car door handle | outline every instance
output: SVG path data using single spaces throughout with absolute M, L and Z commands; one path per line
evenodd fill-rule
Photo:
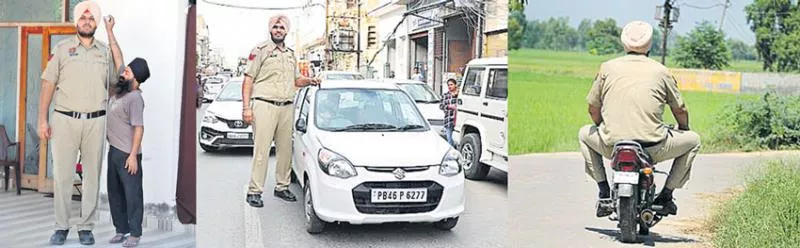
M 484 102 L 482 103 L 484 106 L 488 106 L 488 102 Z

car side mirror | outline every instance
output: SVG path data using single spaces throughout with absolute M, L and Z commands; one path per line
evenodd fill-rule
M 305 133 L 307 130 L 307 123 L 305 119 L 303 118 L 299 118 L 296 123 L 295 125 L 295 129 L 298 131 Z

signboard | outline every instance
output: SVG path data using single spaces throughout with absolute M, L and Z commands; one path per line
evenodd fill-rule
M 413 15 L 408 17 L 411 19 L 410 24 L 410 29 L 412 33 L 429 28 L 442 24 L 439 22 L 435 22 L 430 19 L 436 20 L 440 20 L 439 15 L 440 9 L 432 9 L 418 13 L 418 15 L 422 16 L 427 18 L 421 18 Z

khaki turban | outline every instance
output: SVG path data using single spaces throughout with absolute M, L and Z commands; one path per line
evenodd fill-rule
M 621 35 L 621 41 L 624 47 L 626 52 L 634 52 L 642 54 L 646 53 L 650 50 L 652 42 L 653 27 L 649 24 L 645 22 L 641 21 L 634 21 L 629 23 L 624 26 Z

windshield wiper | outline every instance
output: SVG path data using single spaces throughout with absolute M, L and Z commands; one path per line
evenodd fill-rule
M 424 126 L 415 124 L 411 124 L 413 125 L 408 125 L 396 128 L 398 129 L 396 130 L 405 131 L 415 129 L 420 129 L 424 128 Z
M 379 123 L 366 123 L 364 124 L 359 124 L 351 125 L 341 128 L 333 129 L 332 131 L 338 132 L 342 131 L 363 130 L 379 130 L 394 129 L 398 128 L 392 125 Z

